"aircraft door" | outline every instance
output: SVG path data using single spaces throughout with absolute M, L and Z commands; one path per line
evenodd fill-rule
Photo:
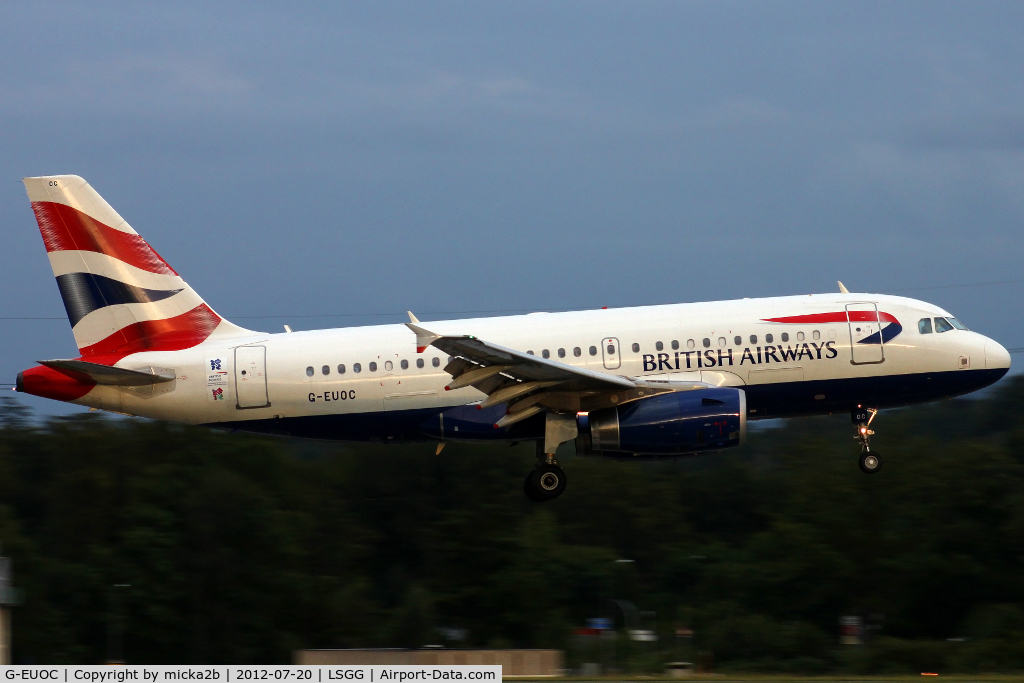
M 397 371 L 399 367 L 400 361 L 397 354 L 384 354 L 377 357 L 382 365 L 382 369 L 384 373 L 384 379 L 381 385 L 385 390 L 385 395 L 397 391 L 401 391 L 402 378 Z
M 237 409 L 266 407 L 270 405 L 268 398 L 266 374 L 266 350 L 264 346 L 243 346 L 235 348 L 235 372 L 237 405 Z
M 876 303 L 852 303 L 846 305 L 851 344 L 851 363 L 856 364 L 882 363 L 884 359 L 884 354 L 881 331 L 881 326 Z
M 620 346 L 617 338 L 604 338 L 602 341 L 602 348 L 603 364 L 605 368 L 611 370 L 619 368 L 621 364 L 620 355 Z

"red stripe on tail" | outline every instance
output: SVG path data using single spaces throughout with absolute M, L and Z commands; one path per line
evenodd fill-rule
M 214 331 L 222 319 L 204 303 L 186 313 L 167 319 L 138 322 L 127 326 L 106 338 L 92 345 L 80 349 L 80 353 L 91 361 L 106 364 L 112 364 L 124 357 L 136 353 L 147 351 L 174 351 L 193 347 L 206 340 Z M 103 356 L 102 360 L 94 356 Z
M 90 251 L 105 254 L 146 271 L 161 274 L 178 275 L 139 235 L 122 232 L 100 222 L 80 211 L 67 205 L 53 202 L 33 202 L 32 205 L 47 252 L 74 250 Z

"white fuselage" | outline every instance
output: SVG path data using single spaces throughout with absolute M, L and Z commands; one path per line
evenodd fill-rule
M 883 379 L 906 378 L 906 395 L 890 395 L 889 405 L 900 405 L 966 392 L 993 382 L 1009 368 L 1009 355 L 1001 345 L 977 333 L 964 330 L 921 334 L 918 320 L 950 315 L 936 306 L 903 297 L 856 294 L 817 294 L 799 296 L 430 322 L 431 331 L 445 335 L 468 335 L 571 365 L 620 376 L 704 381 L 717 386 L 734 386 L 748 390 L 749 418 L 831 411 L 876 396 L 869 387 Z M 347 416 L 446 408 L 478 402 L 484 395 L 471 387 L 446 392 L 452 377 L 443 370 L 449 359 L 431 346 L 417 354 L 414 334 L 402 324 L 210 339 L 188 350 L 136 353 L 117 362 L 118 368 L 173 368 L 175 381 L 142 390 L 100 386 L 75 402 L 118 412 L 192 424 L 231 424 L 327 416 Z M 766 322 L 771 318 L 826 315 L 864 304 L 897 318 L 903 330 L 884 343 L 866 345 L 855 340 L 872 330 L 850 321 L 792 323 Z M 773 385 L 814 392 L 791 406 L 777 405 L 788 393 L 770 398 Z M 957 378 L 956 373 L 979 373 L 977 382 Z M 938 378 L 949 378 L 948 383 L 931 385 Z M 345 432 L 331 438 L 346 439 Z

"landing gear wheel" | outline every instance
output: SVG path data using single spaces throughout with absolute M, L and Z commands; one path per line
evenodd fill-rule
M 882 462 L 877 452 L 873 451 L 866 451 L 861 456 L 859 460 L 859 466 L 862 471 L 867 474 L 873 474 L 880 470 L 882 465 Z
M 558 466 L 551 464 L 542 464 L 529 473 L 524 483 L 524 492 L 528 498 L 536 502 L 544 502 L 556 498 L 565 490 L 567 483 L 566 473 Z
M 542 497 L 539 488 L 539 474 L 537 470 L 532 470 L 525 479 L 523 485 L 523 490 L 526 497 L 535 502 L 544 502 L 546 499 Z

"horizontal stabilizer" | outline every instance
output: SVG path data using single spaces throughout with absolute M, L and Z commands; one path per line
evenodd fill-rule
M 78 360 L 47 360 L 37 362 L 61 373 L 77 379 L 84 375 L 98 385 L 113 386 L 142 386 L 158 384 L 173 381 L 175 377 L 175 372 L 169 369 L 161 368 L 149 368 L 145 370 L 132 370 Z

